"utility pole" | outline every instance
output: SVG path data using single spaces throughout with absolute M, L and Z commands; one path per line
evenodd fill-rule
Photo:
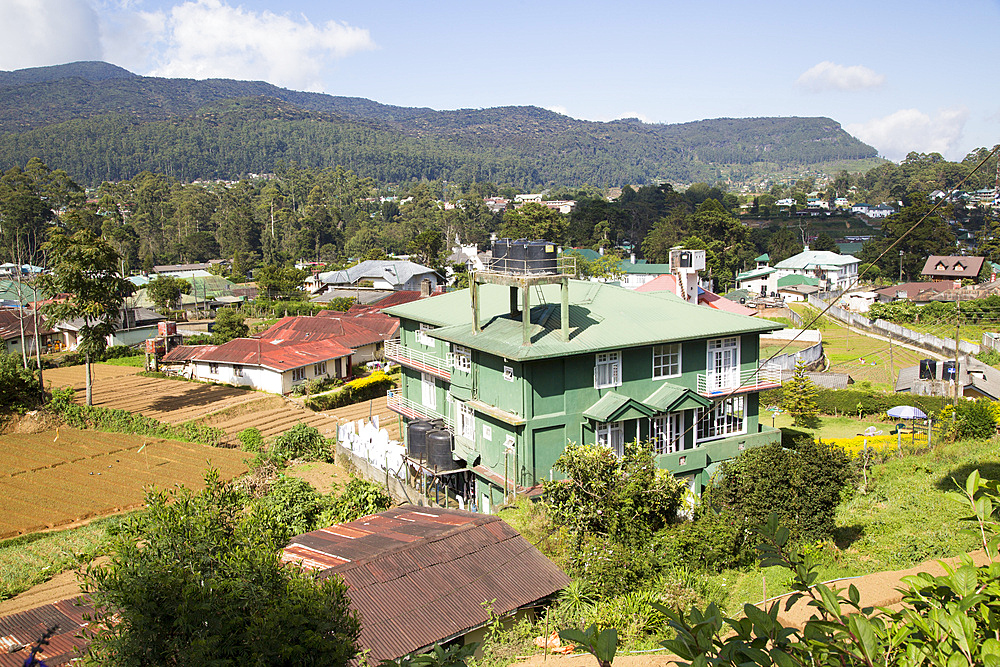
M 960 331 L 961 309 L 960 311 L 961 295 L 960 293 L 957 302 L 956 333 L 955 331 L 955 371 L 953 379 L 954 385 L 953 410 L 952 417 L 953 423 L 956 418 L 959 390 L 959 382 L 960 378 L 959 367 L 959 351 Z

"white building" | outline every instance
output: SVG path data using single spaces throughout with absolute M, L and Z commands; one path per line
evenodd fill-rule
M 858 274 L 859 260 L 849 255 L 842 255 L 828 251 L 816 251 L 806 250 L 801 253 L 782 261 L 775 265 L 777 279 L 790 275 L 810 276 L 818 279 L 821 289 L 829 290 L 846 289 L 856 278 Z
M 400 260 L 366 260 L 344 270 L 319 273 L 315 281 L 310 283 L 310 289 L 322 291 L 328 288 L 358 287 L 362 283 L 368 281 L 374 289 L 416 291 L 421 289 L 421 282 L 425 279 L 430 281 L 432 291 L 438 287 L 441 277 L 434 269 L 412 262 Z
M 164 365 L 173 367 L 178 374 L 187 378 L 242 386 L 277 394 L 289 394 L 295 386 L 317 378 L 347 378 L 351 376 L 352 350 L 332 340 L 321 340 L 303 343 L 285 343 L 258 339 L 238 338 L 221 345 L 179 346 L 165 355 L 161 361 Z

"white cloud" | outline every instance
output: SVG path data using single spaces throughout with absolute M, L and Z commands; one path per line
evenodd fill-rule
M 963 106 L 939 110 L 933 117 L 917 109 L 905 109 L 881 118 L 875 118 L 863 123 L 850 124 L 843 126 L 846 131 L 878 149 L 883 156 L 899 162 L 911 151 L 927 153 L 938 152 L 950 159 L 962 157 L 954 152 L 960 152 L 958 144 L 969 116 L 969 110 Z
M 86 60 L 100 60 L 102 55 L 99 38 L 97 14 L 86 0 L 0 0 L 0 71 Z
M 544 107 L 548 110 L 562 115 L 569 116 L 569 112 L 565 106 L 556 105 L 554 106 Z
M 188 0 L 164 12 L 134 14 L 129 20 L 141 24 L 142 42 L 161 45 L 162 50 L 148 73 L 156 76 L 202 78 L 228 78 L 261 80 L 296 89 L 318 91 L 323 89 L 324 70 L 334 61 L 359 51 L 377 48 L 368 30 L 332 20 L 317 26 L 304 16 L 279 15 L 270 11 L 256 12 L 215 0 Z M 125 31 L 115 30 L 115 34 L 120 35 Z
M 824 61 L 807 70 L 797 78 L 796 84 L 814 92 L 820 92 L 832 90 L 841 90 L 852 91 L 879 87 L 885 83 L 885 76 L 867 67 L 861 65 L 845 66 L 828 61 Z

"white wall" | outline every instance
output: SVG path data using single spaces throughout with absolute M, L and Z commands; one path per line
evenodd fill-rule
M 292 381 L 293 369 L 281 372 L 253 365 L 243 365 L 242 376 L 235 376 L 233 363 L 219 363 L 217 373 L 210 373 L 210 363 L 202 361 L 195 361 L 185 368 L 184 375 L 200 380 L 249 387 L 271 393 L 282 394 L 290 393 L 295 386 L 317 378 L 346 377 L 350 372 L 351 356 L 326 361 L 326 373 L 315 374 L 315 364 L 310 364 L 305 367 L 305 375 L 302 380 Z

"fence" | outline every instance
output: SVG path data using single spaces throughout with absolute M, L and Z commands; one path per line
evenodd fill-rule
M 784 354 L 773 357 L 767 363 L 777 367 L 784 371 L 794 370 L 800 360 L 805 363 L 807 367 L 811 367 L 821 361 L 824 355 L 824 349 L 821 341 L 808 348 L 792 353 Z
M 828 316 L 850 326 L 914 346 L 935 354 L 946 357 L 956 355 L 955 340 L 942 338 L 930 334 L 916 332 L 907 328 L 881 319 L 873 321 L 859 314 L 848 311 L 838 306 L 832 306 L 825 312 Z M 980 345 L 960 340 L 958 347 L 958 355 L 977 355 L 981 349 Z M 821 310 L 827 308 L 829 304 L 811 294 L 807 299 L 810 305 Z

